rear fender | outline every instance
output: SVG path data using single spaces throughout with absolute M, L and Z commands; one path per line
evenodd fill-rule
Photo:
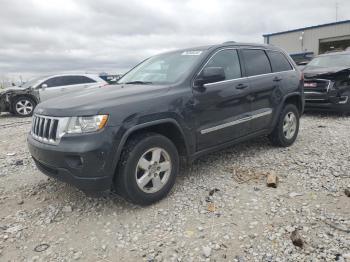
M 303 95 L 299 92 L 294 92 L 285 96 L 282 101 L 278 107 L 276 107 L 277 113 L 275 113 L 273 119 L 270 132 L 271 131 L 272 131 L 276 125 L 280 115 L 280 113 L 283 109 L 286 103 L 291 99 L 295 99 L 296 100 L 298 104 L 296 104 L 297 107 L 300 113 L 300 117 L 303 114 L 305 105 L 305 101 Z

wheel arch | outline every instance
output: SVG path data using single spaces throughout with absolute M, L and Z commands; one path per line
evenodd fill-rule
M 282 105 L 283 105 L 282 107 L 287 104 L 292 104 L 296 105 L 300 116 L 303 114 L 304 108 L 304 103 L 303 98 L 300 93 L 292 93 L 285 97 Z
M 301 116 L 303 114 L 304 110 L 304 100 L 303 95 L 299 92 L 293 92 L 295 93 L 291 93 L 285 96 L 280 104 L 277 108 L 277 112 L 274 116 L 270 130 L 271 133 L 273 129 L 274 129 L 278 121 L 280 114 L 282 111 L 285 105 L 290 103 L 295 105 L 297 108 L 299 112 L 299 116 Z
M 11 110 L 14 110 L 14 104 L 16 100 L 17 99 L 21 97 L 27 97 L 33 100 L 36 104 L 36 106 L 39 102 L 38 98 L 34 95 L 26 93 L 24 94 L 14 94 L 11 96 L 11 100 L 10 104 Z
M 136 125 L 126 130 L 121 139 L 116 152 L 116 156 L 114 162 L 114 169 L 116 170 L 123 149 L 129 139 L 138 134 L 146 132 L 152 132 L 157 133 L 163 135 L 172 141 L 176 147 L 179 153 L 180 159 L 185 160 L 190 154 L 189 143 L 179 123 L 174 119 L 165 119 L 153 121 Z

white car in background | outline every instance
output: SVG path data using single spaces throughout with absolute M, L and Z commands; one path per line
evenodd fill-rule
M 60 95 L 66 94 L 67 92 L 71 92 L 82 91 L 89 87 L 102 86 L 108 83 L 102 79 L 98 75 L 92 74 L 61 74 L 59 75 L 55 75 L 33 79 L 31 86 L 39 91 L 40 101 L 44 101 L 50 98 L 56 97 Z M 24 85 L 28 86 L 29 82 Z
M 101 78 L 96 74 L 60 74 L 58 75 L 54 75 L 36 78 L 24 83 L 22 86 L 9 88 L 3 90 L 2 95 L 4 98 L 0 104 L 0 111 L 8 111 L 20 116 L 31 116 L 36 105 L 40 102 L 72 92 L 82 92 L 89 88 L 107 85 L 108 83 Z

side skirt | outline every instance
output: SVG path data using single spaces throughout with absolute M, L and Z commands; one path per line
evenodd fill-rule
M 202 156 L 208 154 L 218 151 L 225 148 L 230 147 L 236 144 L 255 138 L 262 136 L 267 135 L 272 131 L 270 130 L 266 129 L 248 135 L 219 145 L 212 147 L 196 152 L 192 155 L 188 158 L 190 158 L 190 162 L 192 162 Z

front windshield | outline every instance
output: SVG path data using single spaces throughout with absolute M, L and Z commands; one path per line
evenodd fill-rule
M 36 77 L 38 78 L 34 78 L 28 81 L 21 85 L 20 86 L 20 87 L 25 88 L 33 87 L 33 88 L 37 86 L 35 85 L 39 84 L 37 83 L 43 79 L 42 77 Z
M 338 55 L 330 55 L 317 57 L 308 63 L 307 68 L 315 68 L 334 67 L 350 67 L 350 54 L 340 54 Z
M 122 84 L 171 84 L 175 83 L 180 80 L 183 75 L 188 73 L 189 71 L 198 60 L 202 53 L 202 51 L 198 50 L 191 51 L 179 51 L 155 56 L 148 59 L 143 62 L 123 76 L 117 83 Z

